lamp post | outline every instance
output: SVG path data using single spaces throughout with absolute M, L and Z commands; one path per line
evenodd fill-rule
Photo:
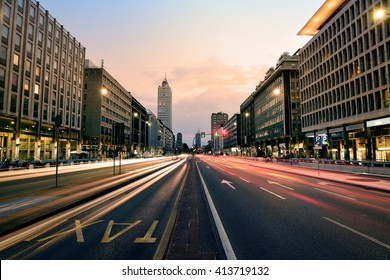
M 373 18 L 376 20 L 382 19 L 386 17 L 386 16 L 390 16 L 390 12 L 385 10 L 386 9 L 381 8 L 380 9 L 376 9 L 373 14 Z
M 249 124 L 249 116 L 250 116 L 249 112 L 246 112 L 245 115 L 245 131 L 244 140 L 244 144 L 246 148 L 246 154 L 248 151 L 248 146 L 249 130 L 248 128 Z
M 92 99 L 89 103 L 90 107 L 88 111 L 89 115 L 89 133 L 88 137 L 89 143 L 89 159 L 91 159 L 91 154 L 94 136 L 93 138 L 93 118 L 92 114 L 98 113 L 98 117 L 99 117 L 97 121 L 98 125 L 98 141 L 97 145 L 98 147 L 98 151 L 99 153 L 101 147 L 100 142 L 101 138 L 101 96 L 104 96 L 108 94 L 108 90 L 104 87 L 102 87 L 98 92 L 99 96 L 98 97 L 100 98 L 93 98 L 95 97 L 91 95 Z M 97 94 L 93 91 L 93 95 Z M 98 111 L 96 111 L 96 107 L 98 107 Z M 96 102 L 98 101 L 100 101 L 97 105 Z
M 134 122 L 135 124 L 134 119 L 139 117 L 139 116 L 138 112 L 134 112 L 133 114 L 132 123 L 132 140 L 131 138 L 132 142 L 131 140 L 132 149 L 134 150 L 133 153 L 134 154 L 135 154 L 136 148 L 134 145 L 135 135 L 134 135 L 135 133 Z

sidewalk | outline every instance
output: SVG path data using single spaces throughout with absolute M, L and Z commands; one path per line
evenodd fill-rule
M 354 171 L 346 172 L 344 167 L 342 171 L 330 171 L 318 169 L 302 167 L 297 165 L 290 165 L 290 163 L 275 162 L 266 162 L 263 160 L 255 160 L 255 157 L 253 161 L 247 158 L 244 160 L 251 162 L 264 168 L 297 174 L 334 182 L 345 183 L 357 186 L 366 189 L 372 189 L 386 192 L 390 192 L 390 167 L 388 175 L 367 174 L 364 173 L 360 174 L 356 174 Z

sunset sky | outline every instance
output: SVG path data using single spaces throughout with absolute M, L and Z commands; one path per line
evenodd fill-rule
M 275 65 L 280 55 L 286 51 L 294 53 L 311 38 L 295 35 L 325 1 L 321 0 L 281 0 L 277 1 L 263 0 L 114 0 L 110 1 L 92 0 L 42 0 L 38 2 L 86 48 L 87 58 L 97 65 L 104 59 L 104 66 L 111 75 L 148 109 L 157 114 L 157 89 L 166 75 L 173 92 L 173 133 L 183 133 L 183 141 L 191 146 L 195 134 L 198 130 L 210 133 L 210 118 L 212 113 L 221 111 L 227 113 L 230 117 L 235 113 L 239 113 L 240 104 L 253 92 L 256 86 L 264 77 L 264 73 Z

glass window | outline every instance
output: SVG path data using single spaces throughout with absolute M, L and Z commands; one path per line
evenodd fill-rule
M 18 79 L 18 75 L 14 73 L 12 75 L 12 90 L 16 92 L 17 92 Z
M 2 46 L 0 50 L 0 63 L 4 64 L 5 66 L 7 59 L 7 48 L 6 48 Z
M 21 43 L 21 36 L 18 34 L 16 34 L 15 39 L 15 50 L 16 48 L 19 52 L 20 51 Z
M 19 31 L 22 29 L 23 24 L 23 20 L 22 16 L 21 16 L 18 14 L 17 13 L 16 20 L 16 26 Z
M 44 24 L 44 16 L 41 14 L 40 13 L 39 20 L 39 24 L 43 26 Z
M 29 81 L 26 81 L 24 85 L 24 95 L 28 97 L 29 95 L 29 89 L 30 85 L 29 87 Z
M 14 68 L 15 67 L 19 67 L 19 64 L 20 58 L 18 54 L 14 54 L 13 61 Z
M 29 114 L 29 100 L 28 98 L 24 98 L 23 101 L 23 115 L 28 116 Z
M 31 18 L 35 18 L 35 7 L 31 6 L 30 7 L 30 16 Z
M 34 30 L 34 26 L 31 24 L 29 24 L 28 29 L 28 34 L 30 39 L 34 38 L 33 37 Z
M 8 5 L 4 4 L 4 7 L 3 12 L 4 18 L 9 20 L 11 15 L 11 9 Z
M 35 84 L 34 90 L 34 94 L 37 95 L 39 95 L 39 88 L 40 88 L 38 84 Z
M 4 108 L 4 91 L 2 90 L 0 90 L 0 110 L 3 110 Z
M 10 110 L 12 113 L 16 113 L 17 112 L 16 108 L 17 110 L 17 96 L 14 94 L 12 94 L 11 97 Z
M 31 76 L 31 62 L 27 60 L 26 59 L 25 66 L 26 76 L 29 77 Z
M 2 42 L 7 44 L 8 43 L 9 33 L 9 28 L 7 26 L 3 25 L 2 30 Z
M 1 68 L 0 69 L 0 87 L 4 87 L 5 85 L 5 69 Z

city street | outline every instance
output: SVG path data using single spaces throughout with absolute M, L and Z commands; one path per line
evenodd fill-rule
M 237 259 L 390 259 L 390 193 L 365 190 L 348 184 L 303 176 L 299 174 L 289 173 L 300 171 L 289 166 L 270 163 L 245 161 L 226 157 L 218 157 L 198 156 L 199 161 L 198 166 L 226 231 Z M 333 172 L 331 180 L 343 175 Z M 383 184 L 389 184 L 389 179 L 383 179 Z M 367 179 L 361 176 L 361 180 Z
M 112 175 L 112 167 L 103 167 L 99 173 L 92 165 L 80 166 L 72 172 L 65 173 L 64 169 L 60 178 L 64 184 L 62 192 L 46 187 L 39 188 L 39 180 L 46 182 L 49 178 L 47 172 L 33 173 L 30 186 L 23 190 L 23 183 L 11 179 L 22 180 L 15 170 L 7 177 L 2 172 L 0 192 L 9 193 L 13 183 L 17 192 L 2 201 L 0 206 L 1 220 L 0 259 L 108 259 L 210 259 L 321 260 L 390 259 L 390 192 L 377 189 L 366 189 L 358 185 L 365 181 L 385 188 L 390 185 L 390 178 L 305 169 L 290 165 L 247 160 L 242 158 L 197 155 L 192 157 L 154 161 L 145 160 L 135 164 L 124 165 L 121 175 Z M 11 211 L 10 201 L 26 201 L 25 206 Z M 91 177 L 89 184 L 81 179 L 80 173 Z M 33 194 L 35 199 L 35 204 L 28 200 Z M 34 184 L 39 191 L 32 190 Z

